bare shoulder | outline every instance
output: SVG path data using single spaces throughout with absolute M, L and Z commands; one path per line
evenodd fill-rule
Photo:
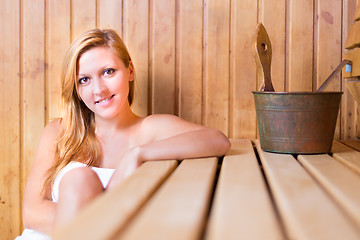
M 161 129 L 167 128 L 168 130 L 173 129 L 175 130 L 179 128 L 186 130 L 190 130 L 201 129 L 205 128 L 204 126 L 189 122 L 184 120 L 177 116 L 169 114 L 155 114 L 147 117 L 143 120 L 143 123 L 144 127 L 153 128 L 151 129 L 158 128 L 163 128 Z
M 147 117 L 143 119 L 142 124 L 142 132 L 152 136 L 151 138 L 154 140 L 158 140 L 171 137 L 177 135 L 192 131 L 207 129 L 206 127 L 193 123 L 186 121 L 174 115 L 166 114 L 155 114 Z

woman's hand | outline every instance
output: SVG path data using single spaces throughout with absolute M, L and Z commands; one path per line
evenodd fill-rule
M 106 189 L 110 189 L 121 182 L 135 172 L 136 169 L 140 166 L 142 162 L 141 153 L 141 147 L 134 147 L 125 152 L 125 153 L 117 166 L 113 175 Z

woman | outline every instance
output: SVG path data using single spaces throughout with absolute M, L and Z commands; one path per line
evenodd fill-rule
M 63 118 L 55 120 L 47 125 L 42 134 L 33 168 L 30 173 L 24 194 L 23 213 L 23 221 L 26 228 L 21 238 L 27 240 L 26 236 L 39 236 L 46 238 L 56 228 L 66 223 L 85 205 L 105 190 L 110 190 L 133 172 L 143 161 L 192 158 L 223 155 L 230 147 L 229 141 L 220 131 L 185 121 L 175 116 L 169 115 L 153 115 L 143 118 L 133 113 L 130 107 L 133 99 L 135 74 L 134 67 L 127 49 L 120 37 L 112 30 L 103 30 L 95 29 L 85 33 L 72 43 L 65 57 L 61 76 L 62 86 L 62 98 L 64 103 L 65 111 Z

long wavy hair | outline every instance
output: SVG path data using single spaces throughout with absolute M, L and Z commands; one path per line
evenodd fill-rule
M 77 76 L 78 72 L 78 60 L 84 52 L 96 47 L 108 47 L 122 60 L 126 67 L 132 64 L 129 52 L 126 46 L 120 37 L 114 30 L 108 29 L 102 30 L 98 29 L 94 29 L 84 33 L 72 43 L 67 52 L 64 59 L 61 76 L 61 91 L 64 113 L 61 123 L 60 135 L 57 142 L 56 151 L 57 162 L 49 169 L 47 177 L 44 184 L 44 190 L 52 186 L 54 180 L 58 173 L 71 161 L 76 161 L 85 163 L 89 166 L 99 166 L 102 155 L 101 145 L 95 134 L 95 117 L 93 112 L 87 108 L 79 96 Z M 129 81 L 128 101 L 131 106 L 134 96 L 134 81 Z

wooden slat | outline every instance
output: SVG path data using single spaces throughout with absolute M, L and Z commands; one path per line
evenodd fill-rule
M 226 155 L 222 164 L 219 180 L 216 188 L 215 197 L 212 207 L 206 238 L 210 240 L 221 239 L 253 239 L 285 239 L 282 234 L 278 220 L 262 175 L 252 144 L 249 140 L 233 140 L 231 155 Z
M 355 11 L 354 18 L 353 17 L 354 21 L 359 21 L 360 19 L 360 4 L 358 4 Z
M 352 65 L 351 72 L 346 72 L 346 71 L 345 67 L 342 71 L 343 75 L 344 78 L 355 77 L 360 77 L 360 48 L 355 48 L 343 54 L 343 59 L 344 59 L 352 61 Z
M 114 30 L 120 35 L 122 35 L 123 31 L 123 7 L 121 1 L 107 0 L 100 0 L 102 1 L 97 1 L 96 11 L 97 17 L 97 22 L 96 24 L 98 28 L 102 29 L 106 29 L 110 28 Z
M 342 1 L 317 0 L 315 4 L 316 4 L 315 8 L 317 19 L 315 22 L 315 52 L 314 56 L 315 72 L 314 80 L 315 84 L 314 89 L 318 89 L 321 85 L 338 65 L 342 61 L 341 55 L 342 53 L 341 48 L 342 30 L 341 32 L 342 16 Z M 338 74 L 330 83 L 326 88 L 325 91 L 341 91 L 341 74 Z M 340 114 L 338 114 L 334 136 L 335 139 L 340 138 L 341 127 L 340 122 Z
M 54 234 L 53 239 L 57 239 L 61 240 L 66 239 L 87 239 L 91 240 L 106 239 L 112 239 L 116 233 L 121 232 L 131 219 L 140 209 L 156 190 L 176 167 L 178 163 L 174 160 L 169 161 L 162 161 L 148 162 L 144 164 L 131 176 L 112 190 L 103 194 L 88 206 L 68 225 Z
M 267 31 L 272 45 L 272 53 L 271 72 L 272 82 L 274 86 L 275 91 L 285 91 L 285 76 L 286 68 L 285 70 L 286 46 L 286 0 L 260 0 L 259 7 L 259 16 L 260 20 L 263 24 Z
M 346 145 L 358 151 L 360 151 L 360 140 L 342 140 L 341 142 Z
M 360 104 L 360 80 L 356 80 L 354 81 L 348 80 L 346 84 L 346 86 L 350 92 L 357 104 Z
M 0 19 L 1 25 L 0 32 L 0 154 L 0 223 L 0 239 L 14 239 L 20 232 L 21 225 L 20 207 L 21 209 L 20 186 L 20 106 L 20 27 L 20 10 L 19 1 L 6 0 L 0 2 Z
M 312 91 L 313 83 L 313 10 L 313 1 L 311 0 L 300 1 L 296 0 L 288 0 L 289 16 L 289 21 L 288 25 L 289 27 L 288 46 L 287 79 L 288 82 L 287 91 Z
M 333 145 L 332 149 L 333 157 L 355 171 L 360 174 L 360 152 L 357 151 L 338 142 L 334 142 Z
M 64 56 L 70 43 L 70 1 L 66 1 L 48 0 L 46 3 L 46 64 L 46 71 L 47 101 L 45 108 L 47 112 L 46 116 L 48 121 L 61 116 L 60 99 L 60 90 L 61 92 L 60 80 L 61 68 Z
M 200 239 L 203 229 L 214 182 L 215 174 L 217 166 L 217 158 L 209 158 L 207 159 L 184 160 L 176 170 L 159 190 L 145 207 L 143 211 L 134 219 L 134 221 L 118 239 L 129 239 L 133 240 L 152 239 L 160 240 L 162 239 L 183 240 Z
M 202 123 L 201 105 L 202 99 L 202 56 L 203 16 L 203 1 L 184 0 L 180 1 L 176 1 L 177 18 L 176 21 L 176 47 L 176 81 L 179 94 L 178 103 L 178 113 L 180 117 L 188 121 L 200 124 Z
M 356 135 L 356 119 L 358 115 L 357 106 L 351 94 L 345 85 L 346 82 L 343 78 L 342 83 L 342 90 L 344 93 L 342 97 L 340 114 L 341 116 L 341 139 L 347 139 L 354 138 Z M 348 0 L 343 2 L 343 15 L 342 38 L 342 49 L 344 49 L 345 42 L 347 37 L 349 28 L 353 21 L 354 12 L 356 7 L 357 0 Z M 344 52 L 348 51 L 345 48 Z M 344 72 L 343 75 L 344 77 Z
M 315 74 L 316 89 L 321 85 L 341 61 L 341 37 L 342 12 L 341 14 L 342 6 L 342 1 L 317 0 L 316 13 L 319 18 L 315 22 L 315 32 L 316 36 L 315 49 Z M 330 84 L 327 86 L 326 91 L 340 91 L 341 89 L 340 73 L 336 78 L 332 80 Z
M 284 223 L 289 239 L 359 239 L 360 235 L 356 230 L 352 223 L 316 183 L 293 157 L 287 154 L 279 154 L 269 153 L 261 150 L 259 141 L 256 141 L 257 148 L 264 168 L 266 177 L 268 181 L 276 203 Z
M 360 43 L 360 21 L 357 21 L 352 24 L 349 30 L 349 31 L 345 44 L 345 48 L 348 49 L 352 49 L 356 47 L 359 47 Z
M 231 31 L 230 54 L 230 127 L 229 136 L 233 138 L 240 138 L 247 137 L 256 138 L 256 116 L 253 98 L 251 91 L 255 91 L 257 87 L 256 74 L 256 66 L 251 47 L 253 46 L 253 34 L 255 33 L 257 22 L 257 2 L 252 0 L 241 1 L 239 0 L 231 0 Z M 247 18 L 247 22 L 243 20 Z
M 45 18 L 44 14 L 45 8 L 44 1 L 39 1 L 23 0 L 22 5 L 23 12 L 22 13 L 22 35 L 23 37 L 22 48 L 22 117 L 21 121 L 22 129 L 21 167 L 22 171 L 21 180 L 21 193 L 24 192 L 26 181 L 34 160 L 38 142 L 42 131 L 45 125 L 45 47 L 44 49 L 45 41 Z M 33 30 L 37 28 L 37 32 Z
M 151 30 L 150 35 L 150 75 L 151 87 L 152 109 L 151 113 L 166 113 L 175 114 L 175 0 L 159 0 L 157 1 L 150 1 L 150 16 L 151 20 L 150 27 Z
M 149 7 L 149 1 L 142 1 L 140 5 L 137 1 L 128 0 L 124 0 L 124 15 L 123 38 L 130 52 L 131 57 L 135 67 L 135 85 L 134 100 L 132 106 L 132 110 L 137 114 L 144 117 L 149 114 L 149 98 L 148 89 L 149 85 L 148 81 L 149 77 Z
M 203 120 L 205 125 L 216 128 L 228 135 L 229 127 L 228 123 L 229 115 L 228 104 L 229 106 L 229 55 L 230 33 L 229 29 L 230 21 L 230 1 L 216 0 L 208 0 L 204 6 L 204 60 L 204 81 Z
M 298 159 L 303 165 L 312 175 L 333 197 L 346 212 L 353 220 L 356 224 L 358 229 L 360 229 L 360 176 L 328 155 L 303 155 L 298 157 Z
M 71 3 L 71 41 L 75 40 L 79 35 L 88 30 L 92 29 L 96 27 L 96 0 L 72 0 Z

